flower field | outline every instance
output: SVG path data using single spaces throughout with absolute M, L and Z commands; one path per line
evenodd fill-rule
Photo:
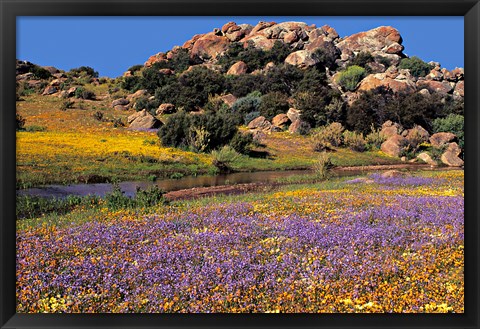
M 392 178 L 370 175 L 370 183 L 357 179 L 336 179 L 318 184 L 289 186 L 274 192 L 179 202 L 151 209 L 110 212 L 105 208 L 99 208 L 88 220 L 68 225 L 57 225 L 39 220 L 36 224 L 21 226 L 17 229 L 17 312 L 327 312 L 464 312 L 463 268 L 464 264 L 463 235 L 464 222 L 463 171 L 417 172 L 414 176 Z

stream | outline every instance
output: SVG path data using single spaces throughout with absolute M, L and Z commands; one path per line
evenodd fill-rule
M 166 179 L 155 181 L 129 181 L 118 183 L 119 187 L 128 196 L 133 197 L 138 188 L 145 190 L 152 186 L 157 185 L 162 191 L 168 192 L 194 188 L 241 184 L 258 183 L 269 183 L 274 182 L 280 178 L 286 178 L 291 176 L 313 174 L 312 170 L 289 170 L 287 171 L 268 171 L 246 172 L 237 172 L 212 176 L 208 175 L 183 177 L 179 179 Z M 96 195 L 102 197 L 107 193 L 111 192 L 113 188 L 113 184 L 109 183 L 99 183 L 95 184 L 48 185 L 43 187 L 31 188 L 17 191 L 17 195 L 26 195 L 44 197 L 50 197 L 63 198 L 69 195 L 83 196 L 90 195 Z M 333 176 L 353 176 L 379 170 L 367 170 L 360 168 L 351 170 L 332 170 Z M 411 170 L 427 169 L 418 167 Z

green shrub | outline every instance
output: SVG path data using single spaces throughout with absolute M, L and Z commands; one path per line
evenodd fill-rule
M 258 109 L 261 115 L 265 117 L 267 120 L 271 120 L 275 116 L 278 114 L 285 113 L 288 111 L 289 107 L 288 98 L 286 95 L 279 92 L 272 92 L 265 95 L 261 97 L 261 103 Z
M 438 118 L 432 121 L 433 133 L 442 132 L 450 132 L 456 135 L 459 141 L 459 146 L 464 149 L 464 116 L 456 114 L 451 114 L 444 118 Z
M 356 54 L 354 58 L 350 61 L 349 66 L 353 66 L 354 65 L 362 67 L 366 69 L 367 69 L 367 64 L 374 61 L 373 57 L 369 52 L 365 51 L 362 51 L 357 54 Z
M 362 133 L 353 132 L 349 132 L 348 130 L 343 132 L 343 140 L 345 145 L 349 148 L 354 151 L 361 152 L 365 151 L 366 147 L 366 142 Z
M 316 162 L 314 163 L 313 168 L 317 177 L 321 179 L 326 179 L 329 175 L 329 171 L 333 166 L 330 156 L 327 152 L 321 152 Z
M 138 186 L 136 192 L 133 202 L 135 207 L 145 208 L 147 207 L 151 207 L 156 205 L 165 203 L 164 196 L 163 198 L 164 192 L 158 186 L 154 185 L 145 190 L 141 190 Z
M 195 152 L 204 152 L 208 149 L 210 141 L 210 134 L 204 127 L 200 127 L 192 126 L 189 130 L 189 138 L 188 143 L 191 149 Z
M 65 198 L 46 198 L 26 195 L 22 196 L 16 196 L 16 215 L 17 219 L 35 218 L 49 213 L 64 214 L 71 211 L 80 205 L 96 206 L 100 203 L 100 198 L 96 196 L 90 195 L 83 197 L 73 195 L 69 195 Z
M 239 155 L 231 146 L 225 145 L 221 149 L 212 151 L 211 156 L 212 154 L 212 163 L 220 172 L 225 173 L 231 172 L 232 168 L 231 167 L 232 163 L 238 159 Z
M 232 111 L 237 115 L 244 119 L 247 114 L 254 112 L 259 112 L 259 108 L 261 103 L 261 96 L 260 92 L 256 91 L 251 93 L 244 97 L 238 98 L 232 106 Z M 248 124 L 248 122 L 245 123 Z
M 75 91 L 75 97 L 78 98 L 83 99 L 85 100 L 90 99 L 90 100 L 95 98 L 95 96 L 94 92 L 87 90 L 83 87 L 78 87 Z
M 344 128 L 341 123 L 335 122 L 327 126 L 322 128 L 318 134 L 320 135 L 332 145 L 332 146 L 337 147 L 341 145 L 342 143 L 342 134 L 344 130 Z
M 333 147 L 339 147 L 342 143 L 342 132 L 344 131 L 344 127 L 340 123 L 334 122 L 328 126 L 322 127 L 313 137 L 314 147 L 313 145 L 313 150 L 319 152 L 328 151 L 333 149 Z
M 229 145 L 237 152 L 241 154 L 248 154 L 251 150 L 252 146 L 256 146 L 259 144 L 255 142 L 255 141 L 252 134 L 251 133 L 247 133 L 243 134 L 239 132 L 237 132 L 230 142 Z
M 120 84 L 121 88 L 127 90 L 132 93 L 142 88 L 142 84 L 141 77 L 137 76 L 127 76 L 129 77 L 124 77 Z
M 184 111 L 180 111 L 175 113 L 168 117 L 166 124 L 161 127 L 158 131 L 158 135 L 161 141 L 163 146 L 167 146 L 183 148 L 187 147 L 188 145 L 189 132 L 192 121 L 191 116 Z
M 132 208 L 134 204 L 134 201 L 130 198 L 124 194 L 124 193 L 121 189 L 118 184 L 114 184 L 113 187 L 112 192 L 110 192 L 105 195 L 105 199 L 107 207 L 110 210 L 117 210 L 121 209 Z
M 361 67 L 356 65 L 351 65 L 353 66 L 350 66 L 344 71 L 339 74 L 338 83 L 345 89 L 349 91 L 353 91 L 356 89 L 357 85 L 364 77 L 366 73 L 364 68 Z
M 244 118 L 244 124 L 246 125 L 256 118 L 260 116 L 260 112 L 259 111 L 255 111 L 253 112 L 247 113 Z
M 30 125 L 32 126 L 27 126 L 25 129 L 25 131 L 30 132 L 41 132 L 46 131 L 46 127 L 44 126 L 34 125 Z
M 380 129 L 375 129 L 374 125 L 372 123 L 371 127 L 371 131 L 370 133 L 366 135 L 365 140 L 367 144 L 367 149 L 380 149 L 380 148 L 382 144 L 386 139 L 384 135 L 380 133 Z
M 207 112 L 203 114 L 194 115 L 190 115 L 183 111 L 180 111 L 168 117 L 166 124 L 159 129 L 158 135 L 163 145 L 166 146 L 197 149 L 200 147 L 203 151 L 209 151 L 221 146 L 228 144 L 238 130 L 235 120 L 230 113 L 221 111 L 217 113 L 213 112 Z
M 414 56 L 410 58 L 404 58 L 400 61 L 399 68 L 402 69 L 409 69 L 411 74 L 416 77 L 423 77 L 425 76 L 432 70 L 433 66 L 427 63 L 426 63 L 418 57 Z
M 39 66 L 35 65 L 30 69 L 31 74 L 32 72 L 33 74 L 36 79 L 40 79 L 44 80 L 49 78 L 51 77 L 51 73 L 47 70 Z
M 138 65 L 134 65 L 127 69 L 129 70 L 126 71 L 131 71 L 129 72 L 133 73 L 137 71 L 140 71 L 144 66 L 141 64 L 136 64 Z
M 96 78 L 98 78 L 99 75 L 100 74 L 91 67 L 87 66 L 82 66 L 78 68 L 74 68 L 69 71 L 70 74 L 76 77 L 83 76 L 88 76 Z

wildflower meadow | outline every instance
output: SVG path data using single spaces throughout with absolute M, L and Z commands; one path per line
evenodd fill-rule
M 315 184 L 292 185 L 268 192 L 176 202 L 148 208 L 112 211 L 101 205 L 91 212 L 81 208 L 67 215 L 26 220 L 17 228 L 17 312 L 24 313 L 87 313 L 240 312 L 319 312 L 323 313 L 380 312 L 464 312 L 464 211 L 463 170 L 416 172 L 401 177 L 387 178 L 373 174 L 366 177 L 335 178 Z

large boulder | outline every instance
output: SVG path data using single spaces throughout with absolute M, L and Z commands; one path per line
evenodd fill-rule
M 53 75 L 54 74 L 60 73 L 60 70 L 55 67 L 51 66 L 43 66 L 42 68 L 46 70 L 51 74 Z
M 176 110 L 175 105 L 170 103 L 162 103 L 156 111 L 156 115 L 169 114 L 174 113 Z
M 288 131 L 291 133 L 299 133 L 297 134 L 307 133 L 311 128 L 310 124 L 306 122 L 299 119 L 295 121 L 294 121 L 289 127 Z
M 157 53 L 157 54 L 150 56 L 144 64 L 145 67 L 149 67 L 158 62 L 161 62 L 166 60 L 166 54 L 162 52 Z
M 400 135 L 394 135 L 390 137 L 381 145 L 381 151 L 391 156 L 398 157 L 402 154 L 405 149 L 406 145 L 407 147 L 408 142 L 406 138 Z
M 114 108 L 115 106 L 120 105 L 124 106 L 129 104 L 130 102 L 130 101 L 124 98 L 121 98 L 117 99 L 113 101 L 111 106 Z
M 161 121 L 160 121 L 153 116 L 144 109 L 133 114 L 128 117 L 127 120 L 129 124 L 129 128 L 134 129 L 153 129 L 158 128 L 162 125 Z
M 58 88 L 55 86 L 48 86 L 43 90 L 42 95 L 50 95 L 55 93 L 58 92 Z
M 246 63 L 242 61 L 239 61 L 237 62 L 231 66 L 227 72 L 227 74 L 232 75 L 239 75 L 247 73 L 248 68 Z
M 418 153 L 417 158 L 423 161 L 428 164 L 435 166 L 437 166 L 438 165 L 436 161 L 430 156 L 431 155 L 425 152 L 423 152 L 419 154 Z
M 364 78 L 361 82 L 358 88 L 359 91 L 366 91 L 380 87 L 390 88 L 393 92 L 398 93 L 403 92 L 407 93 L 411 93 L 415 91 L 416 87 L 415 82 L 407 77 L 401 74 L 395 75 L 395 78 L 390 77 L 393 75 L 387 76 L 390 74 L 386 72 L 382 73 L 371 74 Z
M 392 122 L 393 121 L 389 120 L 382 124 L 382 128 L 379 134 L 386 138 L 397 135 L 401 134 L 403 132 L 403 128 L 400 124 Z
M 443 163 L 449 166 L 459 167 L 464 165 L 464 161 L 458 156 L 461 154 L 461 149 L 457 143 L 453 142 L 454 143 L 449 143 L 447 148 L 445 152 L 442 154 L 441 159 L 442 163 Z
M 432 135 L 429 139 L 430 143 L 433 147 L 440 148 L 449 143 L 455 141 L 456 137 L 453 133 L 445 132 L 440 132 Z
M 376 55 L 381 54 L 385 57 L 398 60 L 403 56 L 402 52 L 404 48 L 401 44 L 402 42 L 402 38 L 398 30 L 390 26 L 383 26 L 364 32 L 357 33 L 345 38 L 336 45 L 342 51 L 342 60 L 348 60 L 354 57 L 356 53 L 364 51 L 368 52 L 375 56 Z
M 269 50 L 273 47 L 276 40 L 267 38 L 266 36 L 258 34 L 253 34 L 253 36 L 251 32 L 251 34 L 241 39 L 240 42 L 243 42 L 243 44 L 245 48 L 249 46 L 249 45 L 253 45 L 256 48 L 265 50 Z
M 408 130 L 406 136 L 405 136 L 407 140 L 408 140 L 410 144 L 415 144 L 415 145 L 423 142 L 427 142 L 430 136 L 427 130 L 426 130 L 421 126 L 417 125 L 410 129 Z
M 298 120 L 300 119 L 301 111 L 294 108 L 289 108 L 289 109 L 286 115 L 290 120 L 293 123 Z
M 141 89 L 132 94 L 130 94 L 126 96 L 126 100 L 131 101 L 131 100 L 135 100 L 141 97 L 146 97 L 148 95 L 148 91 L 144 89 Z
M 313 52 L 308 50 L 298 50 L 300 51 L 293 52 L 288 55 L 285 60 L 285 63 L 296 66 L 301 68 L 305 68 L 309 67 L 314 66 L 318 63 L 318 59 L 314 56 L 313 57 Z
M 236 101 L 238 99 L 232 94 L 229 94 L 225 95 L 220 97 L 220 98 L 227 106 L 231 108 Z
M 259 116 L 248 123 L 247 127 L 250 129 L 269 130 L 271 129 L 272 125 L 264 116 Z
M 456 83 L 455 88 L 453 94 L 454 96 L 463 97 L 464 97 L 464 82 L 463 80 Z
M 289 125 L 291 121 L 288 117 L 287 115 L 282 113 L 283 114 L 279 114 L 272 118 L 272 125 L 276 127 L 284 128 L 288 125 Z
M 225 51 L 226 51 L 230 43 L 229 39 L 223 36 L 218 36 L 212 32 L 204 35 L 198 38 L 191 49 L 190 54 L 192 58 L 197 57 L 203 59 L 214 59 Z
M 445 81 L 441 82 L 440 81 L 428 80 L 418 80 L 416 84 L 419 89 L 427 89 L 429 92 L 434 93 L 446 94 L 451 93 L 453 89 L 449 82 Z

